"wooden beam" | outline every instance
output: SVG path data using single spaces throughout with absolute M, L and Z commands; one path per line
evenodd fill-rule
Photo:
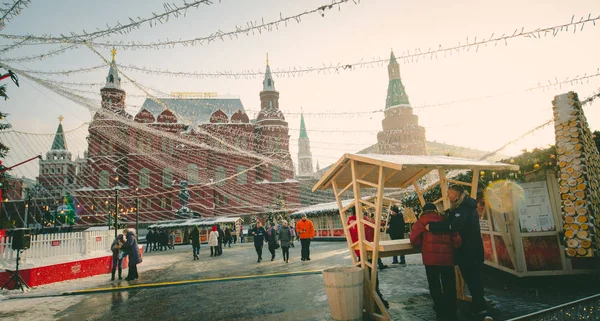
M 444 169 L 438 169 L 439 178 L 439 182 L 441 190 L 441 198 L 443 203 L 444 209 L 445 210 L 449 209 L 450 208 L 450 204 L 448 199 L 447 196 L 448 189 L 447 180 Z
M 354 202 L 357 206 L 355 215 L 358 223 L 357 226 L 359 245 L 360 264 L 363 270 L 365 280 L 363 293 L 368 293 L 369 288 L 368 283 L 369 278 L 368 269 L 368 254 L 364 242 L 365 244 L 364 218 L 362 210 L 359 206 L 361 198 L 361 192 L 359 184 L 357 182 L 357 163 L 355 159 L 350 159 L 351 172 L 352 176 L 354 198 Z M 363 300 L 363 306 L 367 312 L 373 312 L 374 308 L 370 300 Z
M 413 175 L 410 179 L 406 180 L 403 186 L 400 186 L 403 188 L 408 186 L 412 184 L 425 175 L 433 169 L 427 168 L 425 168 L 417 172 L 417 174 Z
M 335 195 L 336 197 L 341 196 L 350 188 L 353 186 L 353 182 L 349 182 L 339 193 L 337 191 L 337 187 L 335 187 L 334 188 Z M 333 183 L 336 180 L 332 180 L 332 185 Z M 337 186 L 337 184 L 335 185 Z
M 475 199 L 477 198 L 477 193 L 479 178 L 479 174 L 480 174 L 478 170 L 473 169 L 472 172 L 471 192 L 471 197 Z
M 425 200 L 423 196 L 423 194 L 420 189 L 416 181 L 414 181 L 413 184 L 416 193 L 420 201 L 422 207 L 425 203 Z
M 428 186 L 424 189 L 423 188 L 422 193 L 426 193 L 428 191 L 432 189 L 440 184 L 440 182 L 438 179 L 437 181 Z
M 390 179 L 401 170 L 394 170 L 386 176 L 384 180 L 384 183 L 388 181 Z
M 340 216 L 341 223 L 344 228 L 344 232 L 346 239 L 348 247 L 350 251 L 353 266 L 356 266 L 357 260 L 355 253 L 352 249 L 354 245 L 351 240 L 349 229 L 351 227 L 347 227 L 347 218 L 341 199 L 341 194 L 336 193 L 335 198 L 336 196 L 336 201 L 338 205 Z M 333 187 L 335 192 L 338 189 L 336 179 L 331 181 Z M 355 221 L 352 226 L 356 224 Z
M 465 182 L 449 179 L 447 179 L 447 181 L 448 183 L 462 185 L 466 186 L 470 186 L 473 185 L 469 182 Z
M 379 246 L 381 231 L 381 222 L 383 206 L 384 190 L 384 177 L 383 175 L 384 167 L 380 165 L 379 169 L 378 178 L 377 195 L 375 207 L 375 222 L 372 257 L 372 263 L 373 267 L 371 270 L 371 277 L 370 279 L 372 284 L 371 289 L 371 295 L 374 299 L 376 304 L 383 313 L 383 315 L 389 318 L 389 314 L 386 308 L 377 294 L 375 286 L 378 272 L 376 263 L 379 257 Z
M 357 179 L 357 182 L 361 184 L 369 186 L 373 188 L 377 188 L 378 185 L 374 183 L 369 182 L 361 179 Z
M 376 205 L 373 203 L 366 201 L 368 200 L 361 199 L 361 204 L 363 204 L 367 206 L 372 208 L 376 208 Z

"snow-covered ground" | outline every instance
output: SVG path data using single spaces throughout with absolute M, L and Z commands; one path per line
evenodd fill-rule
M 80 302 L 88 297 L 88 295 L 60 296 L 63 293 L 86 289 L 111 286 L 114 284 L 110 280 L 110 274 L 104 274 L 85 278 L 72 280 L 44 285 L 29 289 L 25 289 L 25 293 L 20 290 L 0 290 L 0 314 L 3 318 L 10 316 L 12 320 L 54 320 L 53 315 L 71 306 Z M 191 251 L 191 246 L 177 246 L 174 250 L 170 250 L 166 252 L 157 252 L 161 255 L 145 255 L 142 264 L 138 265 L 138 270 L 140 274 L 153 269 L 163 269 L 182 259 L 180 255 L 168 255 L 178 252 L 184 252 Z M 57 264 L 75 260 L 71 258 L 59 262 L 60 258 L 56 257 L 43 262 L 52 262 L 52 264 Z M 126 275 L 127 271 L 125 268 L 123 275 Z M 104 257 L 108 253 L 103 253 Z M 35 263 L 41 263 L 41 260 Z M 31 298 L 39 296 L 39 298 Z

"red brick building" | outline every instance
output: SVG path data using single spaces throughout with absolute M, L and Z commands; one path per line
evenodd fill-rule
M 279 97 L 268 63 L 260 95 L 261 109 L 255 120 L 250 120 L 240 99 L 192 98 L 183 93 L 168 98 L 146 99 L 140 111 L 134 117 L 125 111 L 126 93 L 122 87 L 114 57 L 104 86 L 101 90 L 102 108 L 96 112 L 89 127 L 88 148 L 83 159 L 77 161 L 74 197 L 83 209 L 80 213 L 82 223 L 93 223 L 106 220 L 115 207 L 115 194 L 118 189 L 118 213 L 130 221 L 139 201 L 140 222 L 175 218 L 175 214 L 186 202 L 188 209 L 204 216 L 257 214 L 266 212 L 280 193 L 289 207 L 299 204 L 300 185 L 293 178 L 293 166 L 289 150 L 288 125 L 279 107 Z M 186 180 L 189 199 L 180 200 L 181 182 Z M 49 185 L 48 174 L 40 168 L 40 180 Z

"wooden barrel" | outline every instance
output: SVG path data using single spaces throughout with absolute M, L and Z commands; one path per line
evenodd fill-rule
M 361 267 L 337 267 L 326 269 L 322 273 L 332 317 L 336 321 L 354 321 L 363 320 L 363 293 L 364 273 Z

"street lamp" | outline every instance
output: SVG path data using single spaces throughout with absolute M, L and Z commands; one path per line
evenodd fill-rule
M 139 189 L 140 188 L 136 187 L 136 208 L 135 206 L 136 214 L 136 224 L 135 222 L 136 236 L 140 237 L 139 236 L 139 230 L 138 232 L 139 224 Z
M 118 232 L 118 185 L 117 187 L 119 178 L 117 175 L 115 178 L 115 221 L 114 225 L 115 231 L 115 239 L 117 238 Z

